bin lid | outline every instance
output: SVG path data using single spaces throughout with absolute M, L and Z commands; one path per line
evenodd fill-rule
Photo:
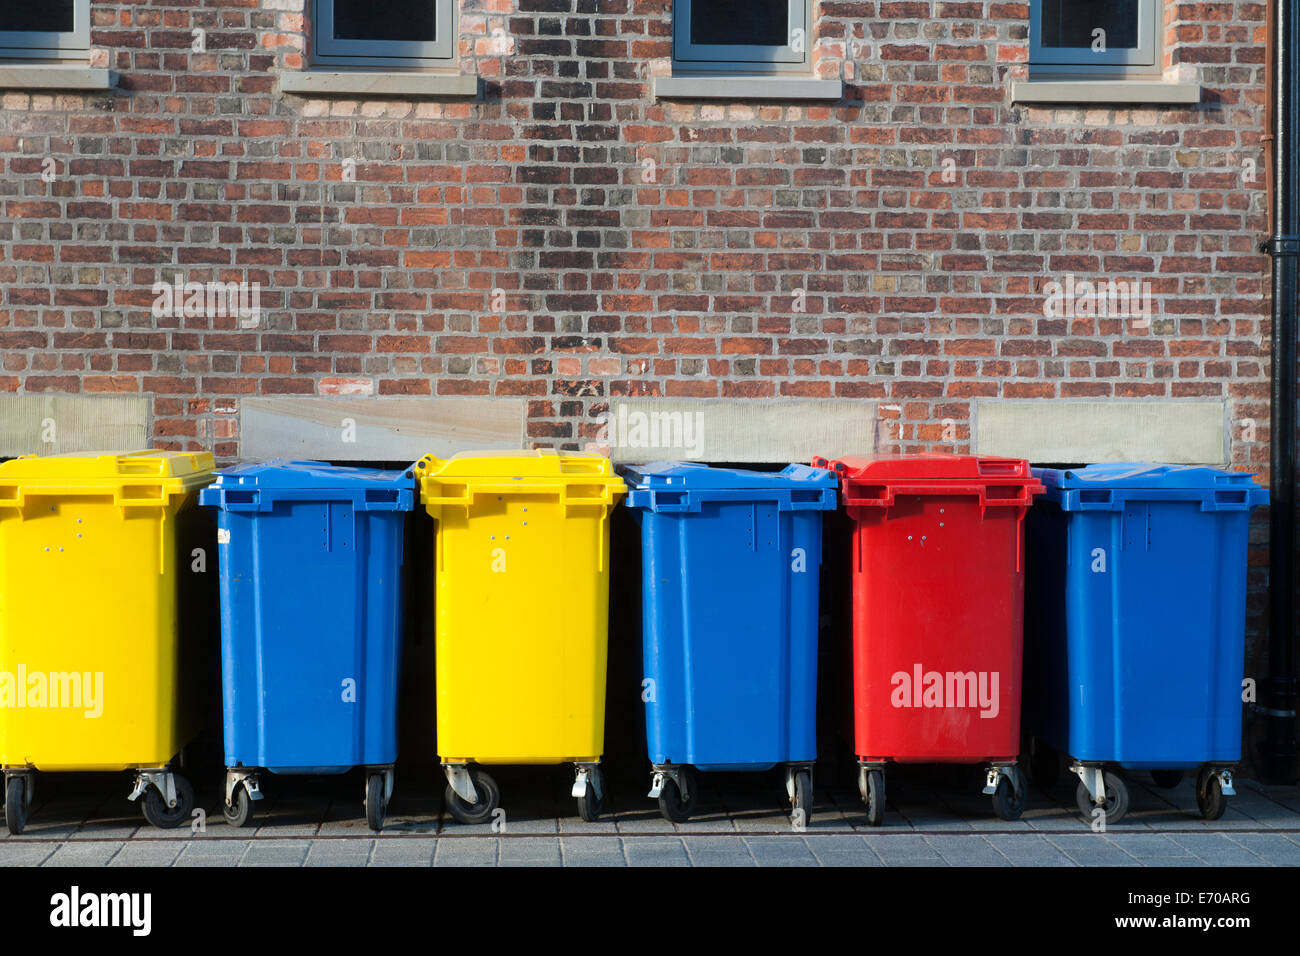
M 152 449 L 133 451 L 97 451 L 48 455 L 26 455 L 0 463 L 0 481 L 86 481 L 109 480 L 116 482 L 131 479 L 207 479 L 215 466 L 211 452 L 184 452 Z
M 815 467 L 830 469 L 844 479 L 867 483 L 886 484 L 894 482 L 959 482 L 968 484 L 1010 479 L 1029 484 L 1036 480 L 1026 459 L 928 453 L 890 456 L 847 456 L 834 460 L 819 458 L 812 460 Z
M 1034 468 L 1032 473 L 1049 489 L 1076 489 L 1089 488 L 1158 490 L 1171 489 L 1210 490 L 1226 487 L 1259 487 L 1253 480 L 1253 473 L 1234 472 L 1202 466 L 1126 462 L 1089 465 L 1083 468 L 1069 469 Z
M 414 507 L 416 485 L 413 473 L 408 470 L 384 470 L 360 467 L 334 466 L 324 462 L 275 459 L 264 463 L 249 464 L 224 470 L 217 475 L 217 480 L 200 493 L 200 503 L 226 511 L 270 511 L 278 501 L 321 502 L 349 502 L 359 510 L 382 511 L 409 511 Z
M 420 478 L 455 479 L 471 478 L 488 479 L 519 479 L 546 478 L 560 480 L 578 480 L 605 479 L 615 481 L 622 486 L 609 459 L 593 453 L 536 449 L 535 450 L 469 451 L 457 453 L 446 460 L 427 455 L 413 466 L 414 473 Z
M 265 462 L 248 464 L 221 470 L 216 477 L 216 484 L 223 487 L 236 486 L 275 490 L 326 491 L 333 489 L 350 492 L 366 486 L 390 487 L 395 483 L 414 489 L 414 480 L 408 471 L 386 470 L 369 468 L 331 465 L 326 462 L 280 459 Z
M 708 466 L 700 463 L 660 461 L 645 465 L 622 467 L 620 472 L 632 487 L 627 502 L 630 507 L 656 512 L 681 512 L 698 511 L 704 501 L 773 501 L 780 510 L 833 510 L 837 504 L 838 478 L 824 469 L 795 464 L 777 472 L 769 472 Z
M 632 489 L 717 490 L 746 490 L 787 489 L 794 483 L 803 486 L 834 489 L 837 484 L 836 476 L 823 469 L 795 464 L 777 472 L 763 472 L 744 469 L 713 467 L 701 463 L 657 461 L 646 465 L 626 466 L 619 470 Z

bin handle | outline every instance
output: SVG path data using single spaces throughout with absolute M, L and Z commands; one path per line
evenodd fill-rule
M 565 506 L 608 506 L 613 504 L 615 485 L 603 484 L 603 494 L 597 497 L 572 495 L 569 489 L 574 483 L 581 486 L 582 482 L 566 483 L 540 486 L 511 483 L 473 484 L 466 487 L 466 492 L 459 496 L 432 495 L 422 494 L 422 503 L 428 506 L 471 506 L 475 497 L 481 495 L 496 495 L 543 494 L 557 496 Z M 585 487 L 591 487 L 593 483 L 587 483 Z
M 1045 487 L 1036 482 L 1024 482 L 993 484 L 971 484 L 953 482 L 949 483 L 897 483 L 872 486 L 883 488 L 883 494 L 878 497 L 856 497 L 851 494 L 855 486 L 851 482 L 846 485 L 844 502 L 847 507 L 891 507 L 898 496 L 911 494 L 934 496 L 977 496 L 981 507 L 1022 507 L 1030 505 L 1035 495 L 1043 492 Z M 990 488 L 1013 488 L 1017 493 L 1013 496 L 989 496 Z

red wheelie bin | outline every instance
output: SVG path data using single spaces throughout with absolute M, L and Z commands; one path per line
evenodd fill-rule
M 853 724 L 850 735 L 859 764 L 859 784 L 871 826 L 882 823 L 885 805 L 885 767 L 889 762 L 986 764 L 985 791 L 1004 820 L 1018 819 L 1026 803 L 1027 785 L 1019 766 L 1024 567 L 1024 517 L 1035 495 L 1043 491 L 1025 460 L 948 455 L 815 459 L 812 464 L 832 470 L 840 477 L 841 499 L 852 522 L 852 616 Z

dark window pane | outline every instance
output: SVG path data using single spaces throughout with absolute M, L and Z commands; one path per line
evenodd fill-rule
M 1105 30 L 1105 50 L 1136 49 L 1138 42 L 1138 16 L 1140 0 L 1042 0 L 1042 30 L 1041 45 L 1046 48 L 1078 48 L 1091 49 L 1093 42 L 1093 31 L 1097 29 Z
M 436 3 L 432 0 L 334 0 L 335 19 L 333 35 L 337 39 L 354 40 L 431 42 L 436 40 Z
M 74 31 L 74 0 L 3 0 L 0 4 L 0 31 L 67 32 Z
M 691 7 L 691 41 L 695 44 L 733 46 L 737 45 L 786 46 L 791 42 L 788 18 L 788 0 L 693 0 Z

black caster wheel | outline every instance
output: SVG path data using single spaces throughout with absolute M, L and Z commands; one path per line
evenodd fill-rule
M 1153 784 L 1157 787 L 1164 789 L 1173 789 L 1180 783 L 1184 775 L 1182 769 L 1164 770 L 1152 770 L 1150 774 Z
M 1223 792 L 1221 780 L 1217 773 L 1207 768 L 1201 770 L 1198 775 L 1196 791 L 1198 807 L 1204 819 L 1211 821 L 1220 819 L 1225 814 L 1228 798 Z
M 811 819 L 814 801 L 812 772 L 808 770 L 801 770 L 796 773 L 794 781 L 795 787 L 795 794 L 793 802 L 793 810 L 799 814 L 801 823 L 805 826 Z
M 585 822 L 594 822 L 598 820 L 604 808 L 604 782 L 603 775 L 599 769 L 595 769 L 589 772 L 585 795 L 576 799 L 580 818 Z M 602 795 L 598 797 L 596 793 L 596 785 L 598 778 Z
M 162 795 L 156 787 L 150 786 L 141 798 L 141 810 L 146 820 L 152 825 L 161 829 L 174 829 L 190 819 L 190 814 L 194 805 L 194 792 L 187 778 L 179 774 L 172 773 L 176 795 L 176 806 L 168 807 Z
M 697 803 L 697 788 L 696 777 L 688 771 L 682 771 L 686 776 L 688 797 L 684 800 L 676 780 L 669 778 L 665 779 L 658 801 L 660 811 L 665 820 L 672 823 L 685 823 L 695 811 Z
M 874 827 L 881 826 L 884 820 L 886 796 L 885 775 L 882 769 L 872 769 L 867 772 L 862 796 L 866 805 L 867 814 L 867 825 Z
M 1129 793 L 1123 780 L 1116 774 L 1110 771 L 1105 771 L 1103 777 L 1105 792 L 1105 803 L 1098 805 L 1093 802 L 1084 783 L 1080 781 L 1076 790 L 1076 801 L 1080 812 L 1089 824 L 1094 820 L 1094 811 L 1099 808 L 1104 811 L 1104 824 L 1109 826 L 1119 822 L 1127 813 L 1129 806 Z
M 386 814 L 385 781 L 385 775 L 381 773 L 368 775 L 366 791 L 365 806 L 367 823 L 370 829 L 377 832 L 382 830 Z
M 253 803 L 243 783 L 234 786 L 230 805 L 223 805 L 223 816 L 227 825 L 237 828 L 249 826 L 254 816 Z
M 5 792 L 5 817 L 8 830 L 11 835 L 20 835 L 25 828 L 27 820 L 27 798 L 25 782 L 22 776 L 12 776 L 6 779 Z
M 471 804 L 460 797 L 448 783 L 445 793 L 445 800 L 449 811 L 455 820 L 463 824 L 478 824 L 490 821 L 500 802 L 500 790 L 494 779 L 480 768 L 470 768 L 469 772 L 477 793 L 477 801 Z
M 1006 777 L 999 780 L 996 791 L 991 797 L 994 810 L 1000 818 L 1006 821 L 1013 821 L 1020 818 L 1026 806 L 1027 782 L 1022 772 L 1017 766 L 1010 771 L 1016 778 L 1014 782 Z

